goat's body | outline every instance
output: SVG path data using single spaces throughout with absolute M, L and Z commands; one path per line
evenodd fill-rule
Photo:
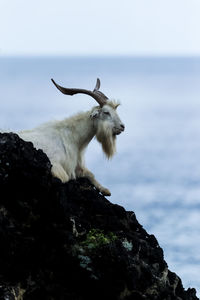
M 52 174 L 63 182 L 67 182 L 71 179 L 75 179 L 78 177 L 87 177 L 104 195 L 110 195 L 109 190 L 101 186 L 96 180 L 91 172 L 85 167 L 84 160 L 84 151 L 88 144 L 95 135 L 96 133 L 96 128 L 95 123 L 90 117 L 91 111 L 80 113 L 75 116 L 59 121 L 49 122 L 33 129 L 19 132 L 19 136 L 26 141 L 31 141 L 36 149 L 42 149 L 46 153 L 52 164 Z
M 116 112 L 116 109 L 119 104 L 110 100 L 99 90 L 100 86 L 100 80 L 98 79 L 94 90 L 92 91 L 83 89 L 71 88 L 65 88 L 59 85 L 52 79 L 53 84 L 64 94 L 71 95 L 79 93 L 86 94 L 94 98 L 98 102 L 99 106 L 93 107 L 90 111 L 78 114 L 72 117 L 59 121 L 49 122 L 31 130 L 22 131 L 18 133 L 20 137 L 26 141 L 31 141 L 36 149 L 41 149 L 46 153 L 52 164 L 52 175 L 60 179 L 64 183 L 71 179 L 75 179 L 78 177 L 87 177 L 101 193 L 105 195 L 111 195 L 110 191 L 97 182 L 93 174 L 85 167 L 84 158 L 84 152 L 87 146 L 95 135 L 108 159 L 114 155 L 116 148 L 116 135 L 120 134 L 125 128 Z
M 85 118 L 86 113 L 83 113 L 71 118 L 62 121 L 58 121 L 47 123 L 32 130 L 28 131 L 23 131 L 19 133 L 20 137 L 28 141 L 32 141 L 34 145 L 37 149 L 42 149 L 46 153 L 52 163 L 53 169 L 56 164 L 56 169 L 61 168 L 67 173 L 63 176 L 67 178 L 60 178 L 64 182 L 76 178 L 76 172 L 77 166 L 82 165 L 83 158 L 82 158 L 84 150 L 90 141 L 94 136 L 95 132 L 91 129 L 91 125 L 89 130 L 94 132 L 88 132 L 89 127 L 87 123 L 92 121 Z M 83 137 L 86 135 L 86 138 Z

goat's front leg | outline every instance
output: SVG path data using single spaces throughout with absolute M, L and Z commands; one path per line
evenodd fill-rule
M 84 177 L 90 180 L 90 181 L 96 188 L 98 190 L 105 196 L 111 196 L 111 192 L 106 188 L 101 185 L 95 178 L 94 174 L 85 167 L 78 167 L 77 170 L 77 177 Z
M 57 163 L 53 163 L 52 166 L 51 172 L 53 176 L 58 178 L 64 183 L 68 182 L 69 181 L 69 177 L 65 170 L 64 169 L 61 164 Z

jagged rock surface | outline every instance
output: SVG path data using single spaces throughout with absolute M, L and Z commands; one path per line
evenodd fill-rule
M 0 299 L 9 300 L 15 299 L 22 300 L 42 299 L 61 300 L 66 299 L 70 300 L 103 299 L 116 300 L 120 299 L 177 300 L 197 300 L 195 289 L 184 290 L 180 279 L 176 274 L 169 271 L 163 257 L 163 252 L 154 236 L 148 234 L 138 222 L 134 213 L 127 211 L 122 207 L 111 203 L 105 198 L 85 179 L 81 179 L 64 184 L 52 177 L 50 172 L 51 166 L 49 160 L 42 151 L 36 151 L 31 144 L 23 141 L 15 134 L 0 134 L 0 187 L 1 193 L 0 204 Z

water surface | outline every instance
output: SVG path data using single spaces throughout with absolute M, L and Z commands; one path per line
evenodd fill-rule
M 98 180 L 112 191 L 111 201 L 123 205 L 126 209 L 135 211 L 138 219 L 150 233 L 154 233 L 165 252 L 165 258 L 171 270 L 176 272 L 182 279 L 185 288 L 190 286 L 198 289 L 200 285 L 199 269 L 200 257 L 200 163 L 200 58 L 100 58 L 0 58 L 0 127 L 14 131 L 26 128 L 31 128 L 50 119 L 60 119 L 82 110 L 90 109 L 95 103 L 93 99 L 83 95 L 79 95 L 72 97 L 66 96 L 58 92 L 49 80 L 53 77 L 61 85 L 91 89 L 95 86 L 96 78 L 100 77 L 102 84 L 102 90 L 108 97 L 120 100 L 122 104 L 118 109 L 121 118 L 126 126 L 126 131 L 118 137 L 118 153 L 112 161 L 107 161 L 103 155 L 100 147 L 95 140 L 89 146 L 86 157 L 87 165 L 95 174 Z

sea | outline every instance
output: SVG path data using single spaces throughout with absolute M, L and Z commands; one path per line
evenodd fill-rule
M 126 127 L 124 132 L 117 137 L 117 152 L 113 160 L 107 160 L 102 152 L 101 147 L 95 139 L 90 144 L 86 153 L 86 163 L 88 167 L 102 184 L 111 190 L 112 195 L 108 200 L 123 206 L 130 211 L 134 211 L 138 220 L 149 233 L 155 235 L 164 252 L 164 256 L 170 270 L 177 273 L 181 277 L 184 288 L 195 287 L 200 297 L 200 179 L 200 57 L 0 57 L 0 130 L 15 131 L 32 128 L 44 122 L 51 120 L 60 120 L 83 110 L 88 110 L 96 104 L 94 100 L 86 95 L 67 96 L 60 93 L 51 82 L 51 78 L 61 85 L 67 87 L 79 87 L 92 90 L 98 77 L 101 81 L 101 90 L 111 99 L 120 101 L 118 112 Z

